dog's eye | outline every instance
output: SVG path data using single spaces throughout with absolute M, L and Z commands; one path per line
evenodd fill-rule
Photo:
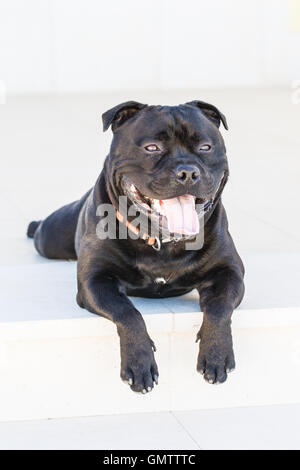
M 199 150 L 202 151 L 207 151 L 211 150 L 211 146 L 208 144 L 204 144 L 200 146 Z
M 155 144 L 151 144 L 149 145 L 145 147 L 144 147 L 146 151 L 151 152 L 155 152 L 160 150 L 160 148 Z

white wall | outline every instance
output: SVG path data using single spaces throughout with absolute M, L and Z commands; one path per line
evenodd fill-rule
M 300 79 L 300 8 L 292 7 L 299 0 L 150 0 L 115 0 L 111 2 L 106 0 L 0 0 L 0 78 L 6 85 L 8 92 L 88 91 L 138 88 L 263 86 L 274 85 L 290 86 L 292 80 Z

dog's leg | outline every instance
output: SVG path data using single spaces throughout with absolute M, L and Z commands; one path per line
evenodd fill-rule
M 156 385 L 158 381 L 158 371 L 154 356 L 155 346 L 148 334 L 145 323 L 140 313 L 121 290 L 118 281 L 110 278 L 102 274 L 98 274 L 78 283 L 79 287 L 77 297 L 77 301 L 80 306 L 85 308 L 93 313 L 98 314 L 112 321 L 116 324 L 118 333 L 120 338 L 121 358 L 121 378 L 128 383 L 133 391 L 144 393 L 151 391 L 155 381 Z
M 243 296 L 244 288 L 242 273 L 238 270 L 229 267 L 215 270 L 206 276 L 198 290 L 200 295 L 200 305 L 203 312 L 203 322 L 200 330 L 197 336 L 197 340 L 201 339 L 197 365 L 197 369 L 209 383 L 221 383 L 225 381 L 228 373 L 235 368 L 235 364 L 232 340 L 231 327 L 231 318 L 233 310 L 238 306 Z

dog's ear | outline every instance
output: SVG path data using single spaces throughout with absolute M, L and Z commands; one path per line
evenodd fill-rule
M 133 101 L 129 101 L 120 104 L 102 114 L 103 127 L 103 131 L 106 131 L 111 124 L 113 131 L 127 120 L 137 113 L 140 110 L 148 105 Z
M 220 126 L 221 121 L 223 125 L 226 130 L 228 130 L 228 126 L 226 118 L 215 106 L 205 102 L 196 100 L 186 103 L 186 105 L 190 105 L 198 107 L 205 115 L 208 119 L 210 119 L 217 127 L 221 127 Z

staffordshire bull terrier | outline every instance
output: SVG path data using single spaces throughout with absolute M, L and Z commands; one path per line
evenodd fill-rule
M 42 221 L 30 223 L 27 234 L 33 239 L 36 249 L 42 256 L 53 259 L 78 260 L 77 277 L 78 286 L 77 301 L 79 306 L 114 322 L 120 338 L 121 377 L 135 392 L 148 393 L 158 382 L 158 368 L 154 357 L 155 347 L 147 331 L 143 317 L 127 296 L 165 297 L 182 295 L 194 289 L 198 289 L 203 321 L 196 339 L 200 341 L 197 369 L 210 384 L 223 383 L 235 366 L 231 329 L 231 318 L 233 311 L 241 302 L 244 292 L 243 276 L 244 268 L 228 230 L 227 217 L 220 197 L 229 175 L 225 145 L 219 129 L 221 123 L 228 130 L 225 116 L 213 105 L 197 100 L 178 106 L 151 106 L 133 101 L 119 104 L 102 115 L 104 132 L 111 126 L 113 134 L 112 144 L 103 169 L 94 186 L 79 200 L 59 209 Z M 114 215 L 108 222 L 104 234 L 99 232 L 99 223 L 105 219 L 102 207 L 111 207 Z M 187 243 L 196 239 L 202 228 L 203 236 L 202 245 L 187 249 Z M 129 211 L 133 208 L 143 216 L 143 223 L 138 227 Z M 156 236 L 148 232 L 149 222 L 156 229 Z M 120 199 L 125 202 L 121 208 Z

